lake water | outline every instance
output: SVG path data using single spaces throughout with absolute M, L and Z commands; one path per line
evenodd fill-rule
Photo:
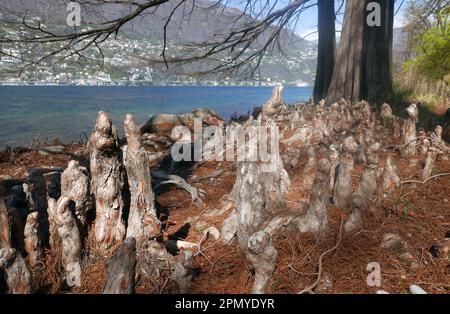
M 124 115 L 128 113 L 134 114 L 139 123 L 143 123 L 153 115 L 159 113 L 166 113 L 179 114 L 191 111 L 196 108 L 212 108 L 225 118 L 229 118 L 234 112 L 245 114 L 256 106 L 264 104 L 271 97 L 272 87 L 176 87 L 130 86 L 15 86 L 0 86 L 0 148 L 7 144 L 18 145 L 28 145 L 34 136 L 39 134 L 51 140 L 58 137 L 64 144 L 80 138 L 83 131 L 89 134 L 95 122 L 97 112 L 101 110 L 108 112 L 119 130 L 122 131 Z M 284 98 L 287 103 L 306 101 L 312 96 L 312 88 L 296 87 L 285 87 L 284 92 Z

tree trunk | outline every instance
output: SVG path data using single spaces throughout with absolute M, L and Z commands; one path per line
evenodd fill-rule
M 363 76 L 362 67 L 364 61 L 363 50 L 364 43 L 365 1 L 361 0 L 347 0 L 346 5 L 344 23 L 338 48 L 336 62 L 334 67 L 331 81 L 326 100 L 330 103 L 336 102 L 342 98 L 356 103 L 361 97 L 361 81 Z
M 366 0 L 366 5 L 371 2 L 376 2 L 380 4 L 381 12 L 381 26 L 376 26 L 370 27 L 364 20 L 364 29 L 365 35 L 364 44 L 364 59 L 363 70 L 364 76 L 362 81 L 361 92 L 362 98 L 371 101 L 376 101 L 391 96 L 393 82 L 392 69 L 392 55 L 393 33 L 394 11 L 394 0 L 380 0 L 376 1 L 370 0 Z
M 5 247 L 10 248 L 11 246 L 11 236 L 10 221 L 9 216 L 4 199 L 0 197 L 0 249 Z
M 148 239 L 157 236 L 160 232 L 160 223 L 156 216 L 154 200 L 154 194 L 152 188 L 149 161 L 146 151 L 141 147 L 140 132 L 133 115 L 127 115 L 124 122 L 124 127 L 128 145 L 124 147 L 124 162 L 126 169 L 129 187 L 131 196 L 130 203 L 130 209 L 128 218 L 127 237 L 134 237 L 138 242 L 142 239 Z
M 135 290 L 135 278 L 136 256 L 136 242 L 134 238 L 127 238 L 116 250 L 108 260 L 105 278 L 105 286 L 103 290 L 103 294 L 132 294 Z
M 378 99 L 382 96 L 390 94 L 392 87 L 392 46 L 394 5 L 392 0 L 348 0 L 346 6 L 344 24 L 338 49 L 336 62 L 326 100 L 331 103 L 343 98 L 355 102 L 362 99 L 373 101 Z M 368 14 L 367 5 L 372 2 L 380 4 L 381 26 L 369 26 L 367 20 Z
M 334 0 L 318 0 L 318 30 L 319 34 L 318 39 L 318 51 L 317 68 L 314 89 L 314 101 L 318 102 L 325 98 L 330 84 L 335 63 L 336 46 L 335 23 L 335 9 Z
M 122 153 L 119 147 L 117 129 L 113 126 L 110 118 L 106 112 L 99 112 L 93 134 L 92 134 L 88 144 L 91 151 L 90 163 L 91 167 L 92 183 L 92 190 L 95 197 L 96 210 L 95 231 L 96 240 L 103 249 L 107 249 L 124 239 L 126 232 L 123 214 L 125 203 L 123 195 L 123 191 L 125 182 L 125 170 L 122 163 Z

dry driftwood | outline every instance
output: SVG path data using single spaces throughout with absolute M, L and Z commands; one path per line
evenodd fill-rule
M 350 200 L 352 189 L 352 174 L 354 163 L 353 155 L 357 150 L 358 146 L 353 137 L 350 136 L 344 139 L 343 144 L 343 151 L 340 160 L 337 173 L 337 177 L 335 185 L 333 197 L 333 201 L 335 206 L 341 209 L 347 209 L 350 204 Z
M 87 206 L 90 194 L 90 182 L 87 172 L 86 168 L 80 166 L 78 161 L 71 160 L 61 176 L 61 195 L 67 197 L 71 200 L 75 202 L 75 212 L 74 212 L 80 231 L 84 230 L 86 226 L 86 218 Z
M 67 283 L 71 286 L 75 285 L 80 286 L 81 282 L 80 274 L 77 272 L 80 268 L 81 254 L 81 239 L 76 220 L 72 213 L 75 207 L 75 203 L 67 197 L 62 196 L 56 204 L 56 214 L 55 219 L 57 227 L 58 236 L 61 242 L 61 251 L 62 263 L 65 270 L 66 278 Z
M 255 278 L 253 286 L 252 293 L 257 294 L 261 294 L 265 293 L 266 286 L 274 271 L 277 257 L 277 251 L 273 245 L 269 233 L 263 231 L 259 231 L 248 237 L 248 249 L 246 252 L 246 256 L 254 268 L 255 274 Z
M 136 256 L 136 242 L 134 238 L 126 238 L 122 244 L 117 248 L 113 254 L 107 261 L 105 279 L 105 286 L 103 290 L 103 294 L 133 294 L 135 290 Z
M 310 202 L 306 216 L 300 221 L 299 226 L 300 232 L 322 233 L 326 228 L 328 224 L 327 213 L 327 208 L 329 201 L 329 190 L 330 162 L 326 159 L 321 159 L 318 164 L 318 170 L 310 194 Z
M 404 123 L 403 128 L 403 142 L 405 146 L 402 152 L 403 156 L 413 156 L 416 152 L 416 124 L 418 120 L 418 109 L 416 104 L 411 104 L 406 110 L 408 116 Z
M 95 196 L 96 211 L 95 230 L 95 235 L 97 241 L 103 249 L 107 249 L 124 239 L 126 232 L 123 216 L 124 205 L 123 192 L 125 181 L 125 171 L 122 161 L 122 153 L 119 147 L 117 129 L 113 127 L 112 122 L 107 113 L 103 112 L 99 112 L 97 118 L 95 127 L 88 143 L 88 146 L 91 152 L 90 162 L 92 181 L 92 191 Z
M 156 215 L 156 211 L 154 201 L 154 196 L 151 183 L 151 176 L 148 156 L 146 152 L 141 146 L 140 128 L 136 125 L 135 117 L 131 115 L 126 115 L 124 123 L 124 127 L 128 145 L 124 147 L 124 163 L 126 168 L 129 188 L 131 196 L 127 230 L 127 237 L 133 237 L 138 241 L 155 237 L 160 233 L 160 223 Z
M 6 285 L 9 294 L 27 294 L 31 293 L 31 275 L 27 267 L 25 262 L 20 253 L 16 250 L 12 248 L 2 248 L 0 251 L 0 271 L 4 271 L 6 278 Z
M 34 267 L 41 263 L 43 256 L 43 250 L 39 232 L 39 227 L 38 212 L 33 212 L 28 215 L 24 231 L 25 245 L 25 249 L 28 254 L 31 267 Z

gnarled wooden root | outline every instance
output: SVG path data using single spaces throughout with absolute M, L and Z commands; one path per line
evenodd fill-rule
M 246 254 L 247 259 L 252 263 L 255 273 L 255 278 L 253 286 L 252 293 L 257 294 L 261 294 L 265 293 L 266 286 L 275 268 L 275 264 L 278 253 L 272 243 L 270 235 L 266 232 L 262 231 L 258 231 L 248 238 L 248 250 Z
M 90 193 L 90 180 L 88 176 L 86 168 L 80 166 L 78 161 L 73 160 L 69 162 L 67 169 L 66 168 L 61 176 L 61 195 L 67 197 L 71 200 L 75 202 L 75 214 L 80 230 L 84 230 L 86 226 L 86 218 L 87 204 L 89 199 Z
M 4 271 L 6 274 L 6 286 L 9 294 L 27 294 L 31 293 L 31 275 L 28 269 L 24 260 L 18 251 L 12 248 L 2 248 L 0 251 L 0 271 Z
M 172 184 L 186 191 L 190 194 L 192 202 L 199 207 L 204 205 L 202 199 L 206 194 L 206 192 L 193 186 L 189 184 L 182 178 L 176 175 L 170 174 L 161 170 L 157 171 L 152 171 L 151 173 L 152 177 L 155 181 L 156 184 L 154 188 L 155 190 L 164 185 Z
M 28 215 L 24 231 L 25 241 L 25 249 L 28 253 L 30 265 L 33 267 L 37 266 L 42 260 L 43 256 L 42 245 L 39 233 L 39 226 L 38 213 L 34 212 Z
M 154 202 L 154 196 L 151 183 L 151 178 L 149 162 L 146 151 L 141 146 L 140 131 L 136 124 L 135 118 L 131 115 L 127 115 L 124 122 L 124 126 L 128 144 L 124 149 L 124 163 L 126 168 L 129 188 L 131 196 L 127 230 L 127 237 L 133 237 L 138 241 L 155 237 L 160 233 L 160 223 L 156 216 L 156 212 Z

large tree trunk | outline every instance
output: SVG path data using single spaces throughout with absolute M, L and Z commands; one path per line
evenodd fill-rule
M 365 21 L 364 17 L 365 5 L 365 1 L 361 0 L 347 0 L 346 5 L 344 23 L 338 48 L 336 62 L 334 67 L 333 74 L 327 96 L 327 101 L 331 103 L 337 101 L 342 98 L 355 102 L 361 98 L 361 90 L 362 68 L 364 59 L 363 55 L 364 35 L 364 26 Z
M 355 102 L 362 99 L 374 100 L 390 93 L 392 86 L 392 74 L 391 70 L 392 58 L 393 19 L 394 9 L 392 0 L 347 0 L 343 29 L 338 49 L 337 57 L 329 90 L 327 96 L 327 102 L 335 102 L 342 98 Z M 369 26 L 367 22 L 367 15 L 372 12 L 366 10 L 367 3 L 375 2 L 379 4 L 381 9 L 381 26 Z
M 92 191 L 95 196 L 96 211 L 95 230 L 96 239 L 103 249 L 107 249 L 124 239 L 126 232 L 124 221 L 123 213 L 125 205 L 123 194 L 125 179 L 125 171 L 122 161 L 122 153 L 119 147 L 117 129 L 113 126 L 110 118 L 106 112 L 99 112 L 93 134 L 92 134 L 88 144 L 91 151 L 91 156 L 90 160 L 92 180 Z
M 314 101 L 318 102 L 325 98 L 330 84 L 335 63 L 336 46 L 335 23 L 335 11 L 334 0 L 318 0 L 318 30 L 319 34 L 318 39 L 318 51 L 317 68 L 314 89 Z
M 126 169 L 129 187 L 131 196 L 130 203 L 130 209 L 128 218 L 127 237 L 133 237 L 138 241 L 155 237 L 160 233 L 160 223 L 156 216 L 154 200 L 154 194 L 152 188 L 149 161 L 146 151 L 141 147 L 140 132 L 133 115 L 127 115 L 124 122 L 124 127 L 128 145 L 124 147 L 124 162 Z
M 392 91 L 392 54 L 393 32 L 394 10 L 394 0 L 381 0 L 375 1 L 371 0 L 367 0 L 366 4 L 370 2 L 379 2 L 381 9 L 381 26 L 370 27 L 364 22 L 365 29 L 364 62 L 363 71 L 364 75 L 361 88 L 362 97 L 367 100 L 374 101 L 379 100 L 383 97 L 389 97 Z

